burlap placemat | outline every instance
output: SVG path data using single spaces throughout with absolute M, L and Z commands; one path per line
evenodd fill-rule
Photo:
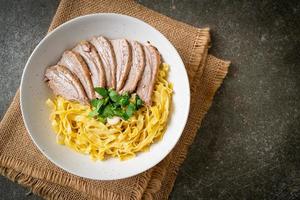
M 87 0 L 83 1 L 77 0 L 72 1 L 62 0 L 55 15 L 49 30 L 50 31 L 59 25 L 75 17 L 91 13 L 108 12 L 120 13 L 136 17 L 145 21 L 153 26 L 163 33 L 175 46 L 183 59 L 189 76 L 191 87 L 191 110 L 187 124 L 180 140 L 172 152 L 160 163 L 151 169 L 145 172 L 130 178 L 114 181 L 96 181 L 78 177 L 68 173 L 57 167 L 45 158 L 34 145 L 25 129 L 21 115 L 19 103 L 19 92 L 18 92 L 0 124 L 0 173 L 10 179 L 30 188 L 35 193 L 47 199 L 160 199 L 167 199 L 170 193 L 176 177 L 177 171 L 185 157 L 189 146 L 192 142 L 203 118 L 212 103 L 213 97 L 216 91 L 221 84 L 227 72 L 229 62 L 221 60 L 207 54 L 208 46 L 210 42 L 209 30 L 196 28 L 169 18 L 146 8 L 132 1 L 92 0 Z

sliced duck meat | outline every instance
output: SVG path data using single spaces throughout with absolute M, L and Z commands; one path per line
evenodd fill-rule
M 138 85 L 137 92 L 138 96 L 148 105 L 151 105 L 152 101 L 151 100 L 152 94 L 154 87 L 158 70 L 161 63 L 161 58 L 159 53 L 157 49 L 154 47 L 150 45 L 144 45 L 144 49 L 146 57 L 146 63 L 142 78 Z
M 88 67 L 91 74 L 91 79 L 94 87 L 105 87 L 105 81 L 106 83 L 105 76 L 105 72 L 103 68 L 103 66 L 98 53 L 96 49 L 92 44 L 87 41 L 82 41 L 72 50 L 75 52 L 76 52 L 81 55 Z
M 127 79 L 125 83 L 123 88 L 121 89 L 120 93 L 128 92 L 131 93 L 136 89 L 138 83 L 142 77 L 143 72 L 145 67 L 145 54 L 142 45 L 136 41 L 130 41 L 130 43 L 132 51 L 132 63 L 130 71 Z
M 84 104 L 89 104 L 89 101 L 87 96 L 79 79 L 67 68 L 63 66 L 59 65 L 55 65 L 47 68 L 45 74 L 45 80 L 53 91 L 54 94 L 57 95 L 61 96 L 68 100 L 77 101 Z
M 84 88 L 87 95 L 89 99 L 93 99 L 95 98 L 95 94 L 91 78 L 91 75 L 89 70 L 85 62 L 81 56 L 77 53 L 73 51 L 69 51 L 69 50 L 64 52 L 61 59 L 58 64 L 67 67 L 73 74 L 77 76 Z
M 116 82 L 115 78 L 116 72 L 116 60 L 114 51 L 111 43 L 109 40 L 102 36 L 98 36 L 100 37 L 93 37 L 90 42 L 94 45 L 97 50 L 103 64 L 104 69 L 106 78 L 106 85 L 108 88 L 112 88 L 115 89 Z
M 114 40 L 111 40 L 112 45 L 115 53 L 116 59 L 116 91 L 120 91 L 124 85 L 129 73 L 132 62 L 132 55 L 131 48 L 127 40 L 125 39 L 118 39 Z

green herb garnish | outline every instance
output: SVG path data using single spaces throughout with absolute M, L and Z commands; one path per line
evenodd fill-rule
M 120 98 L 120 94 L 119 96 L 118 93 L 115 91 L 111 89 L 109 91 L 109 96 L 112 101 L 116 103 L 117 102 L 118 102 Z
M 95 87 L 97 88 L 94 88 L 96 92 L 104 98 L 108 96 L 108 92 L 105 88 L 99 87 Z
M 138 95 L 137 97 L 136 95 L 136 109 L 138 109 L 142 107 L 143 103 L 143 102 Z
M 126 111 L 127 116 L 130 117 L 131 117 L 136 110 L 136 105 L 132 103 L 130 103 L 127 108 Z
M 93 110 L 89 113 L 89 117 L 95 117 L 101 121 L 104 122 L 106 121 L 106 118 L 111 118 L 115 116 L 117 116 L 123 118 L 124 120 L 128 120 L 136 111 L 142 107 L 143 103 L 143 102 L 139 97 L 138 95 L 131 95 L 131 96 L 127 93 L 121 94 L 123 95 L 118 94 L 115 90 L 111 89 L 107 89 L 100 87 L 95 88 L 95 90 L 98 94 L 102 96 L 102 98 L 100 99 L 92 99 L 90 103 L 91 103 Z

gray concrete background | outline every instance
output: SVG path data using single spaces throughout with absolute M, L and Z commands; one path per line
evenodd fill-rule
M 300 199 L 300 56 L 300 1 L 278 1 L 274 0 L 252 1 L 234 1 L 184 0 L 162 1 L 140 0 L 142 4 L 166 15 L 199 27 L 210 26 L 212 35 L 212 47 L 210 52 L 219 57 L 228 59 L 232 61 L 229 73 L 224 83 L 216 95 L 212 106 L 203 122 L 194 143 L 191 147 L 187 158 L 180 170 L 170 199 Z M 33 49 L 44 36 L 57 6 L 58 2 L 49 0 L 38 0 L 10 1 L 0 0 L 0 59 L 1 63 L 0 80 L 0 114 L 2 118 L 19 85 L 23 67 Z M 34 195 L 26 196 L 27 190 L 1 177 L 0 182 L 0 199 L 40 199 Z

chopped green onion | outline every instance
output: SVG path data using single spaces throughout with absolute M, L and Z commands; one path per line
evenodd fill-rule
M 102 99 L 92 99 L 90 103 L 92 104 L 93 110 L 89 113 L 88 117 L 97 117 L 98 120 L 104 123 L 106 120 L 106 118 L 111 118 L 115 116 L 117 116 L 123 118 L 124 120 L 128 120 L 138 109 L 142 107 L 143 102 L 142 101 L 139 97 L 138 95 L 129 95 L 127 92 L 121 95 L 120 95 L 115 91 L 112 89 L 107 89 L 99 87 L 98 87 L 94 89 L 96 90 L 95 91 L 102 96 Z
M 94 88 L 97 93 L 103 97 L 103 98 L 108 96 L 108 92 L 105 88 L 101 87 L 97 87 L 95 88 Z

